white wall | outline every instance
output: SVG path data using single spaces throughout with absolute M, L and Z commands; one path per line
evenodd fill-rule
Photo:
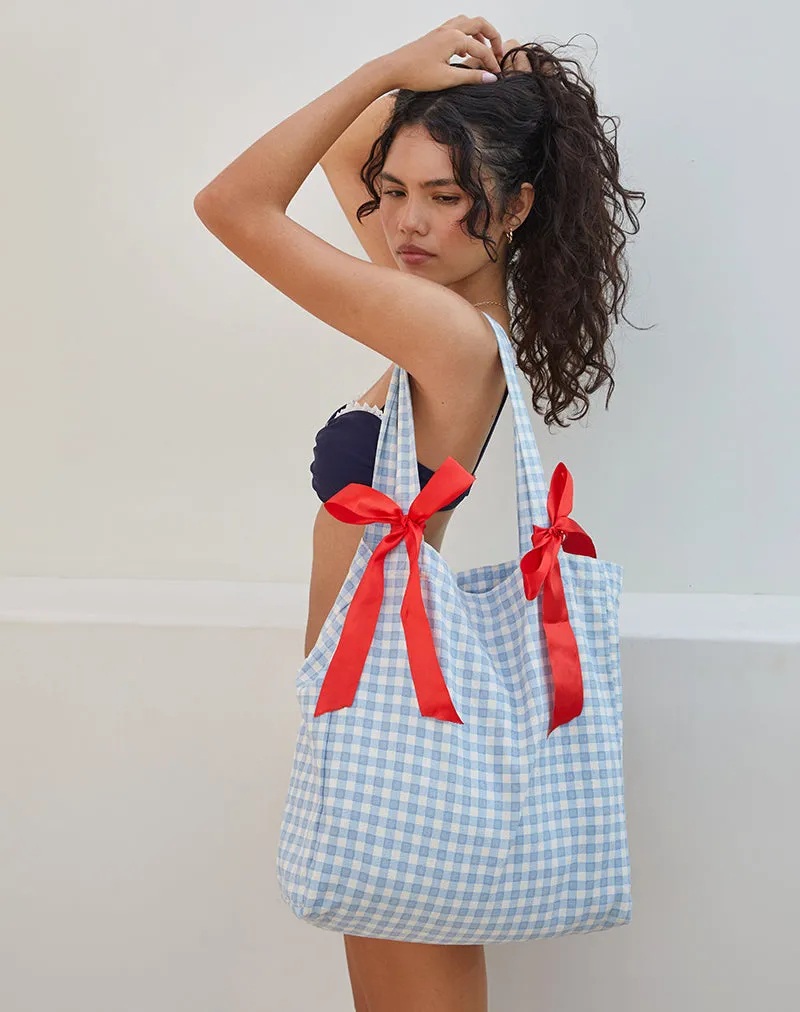
M 0 31 L 0 83 L 4 93 L 0 340 L 0 1005 L 6 1012 L 293 1009 L 350 1007 L 341 938 L 298 923 L 276 892 L 274 853 L 296 722 L 292 677 L 300 662 L 316 500 L 309 474 L 314 435 L 336 405 L 368 388 L 388 362 L 305 313 L 252 272 L 209 234 L 192 211 L 193 195 L 256 138 L 362 64 L 454 16 L 452 8 L 413 3 L 387 10 L 304 4 L 302 18 L 274 5 L 58 5 L 17 6 Z M 551 434 L 534 418 L 547 473 L 562 459 L 575 477 L 575 515 L 604 556 L 626 567 L 622 617 L 627 803 L 634 875 L 634 921 L 625 931 L 489 949 L 493 1012 L 606 1012 L 784 1008 L 799 944 L 795 922 L 800 889 L 788 842 L 796 836 L 798 657 L 800 638 L 797 346 L 791 302 L 797 275 L 796 83 L 784 40 L 797 36 L 798 12 L 775 1 L 733 16 L 720 2 L 640 7 L 567 2 L 550 12 L 506 3 L 484 11 L 505 37 L 576 40 L 604 111 L 619 115 L 624 184 L 647 193 L 641 232 L 630 247 L 632 292 L 625 315 L 651 331 L 617 327 L 617 387 L 607 413 L 597 392 L 588 419 Z M 512 429 L 504 412 L 471 494 L 448 531 L 443 553 L 456 570 L 515 554 Z M 292 217 L 354 255 L 365 256 L 317 168 L 289 208 Z
M 280 900 L 275 871 L 276 847 L 298 716 L 292 681 L 303 647 L 300 629 L 260 629 L 241 612 L 238 620 L 198 613 L 194 628 L 188 611 L 163 627 L 135 615 L 135 601 L 127 613 L 103 613 L 90 623 L 6 621 L 0 628 L 4 691 L 0 716 L 0 894 L 0 1007 L 6 1012 L 310 1012 L 352 1012 L 342 937 L 300 922 Z M 631 924 L 609 932 L 487 947 L 491 1012 L 770 1012 L 795 1007 L 797 954 L 797 727 L 799 645 L 747 640 L 637 637 L 623 632 L 626 801 L 634 906 Z

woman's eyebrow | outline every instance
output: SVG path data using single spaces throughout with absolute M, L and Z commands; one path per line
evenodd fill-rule
M 456 183 L 455 178 L 440 178 L 430 180 L 424 183 L 420 184 L 423 188 L 427 188 L 450 185 Z M 400 179 L 386 172 L 381 171 L 378 175 L 378 179 L 403 186 L 406 186 Z

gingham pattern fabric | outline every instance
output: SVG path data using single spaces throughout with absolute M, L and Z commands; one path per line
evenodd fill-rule
M 631 920 L 630 870 L 623 793 L 622 704 L 618 621 L 623 569 L 613 562 L 560 552 L 559 561 L 570 620 L 578 647 L 584 684 L 583 713 L 547 736 L 552 703 L 551 671 L 541 617 L 541 596 L 526 600 L 519 560 L 531 549 L 532 525 L 549 526 L 546 484 L 532 426 L 517 378 L 514 350 L 504 329 L 486 313 L 496 333 L 513 408 L 519 557 L 455 573 L 433 547 L 423 541 L 419 559 L 423 598 L 446 685 L 463 724 L 422 716 L 415 696 L 399 609 L 410 569 L 404 542 L 386 555 L 383 605 L 353 705 L 313 717 L 317 696 L 340 635 L 347 609 L 374 547 L 390 529 L 388 522 L 367 525 L 341 590 L 295 682 L 301 718 L 278 844 L 277 875 L 282 897 L 298 917 L 323 929 L 378 938 L 444 944 L 497 943 L 605 929 Z M 393 497 L 405 513 L 420 489 L 408 375 L 394 366 L 378 442 L 373 487 Z M 579 487 L 574 518 L 581 524 Z

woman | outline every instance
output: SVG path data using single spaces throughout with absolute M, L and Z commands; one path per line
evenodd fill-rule
M 392 365 L 366 393 L 341 407 L 317 435 L 312 483 L 323 501 L 353 480 L 369 484 L 380 418 L 394 362 L 409 372 L 422 486 L 449 455 L 474 472 L 507 395 L 496 335 L 478 307 L 487 306 L 515 343 L 519 367 L 531 381 L 535 409 L 543 398 L 548 425 L 576 400 L 588 409 L 588 395 L 609 380 L 608 403 L 614 384 L 604 348 L 627 291 L 623 259 L 624 231 L 616 219 L 622 204 L 638 230 L 630 200 L 644 195 L 620 187 L 616 146 L 604 133 L 590 83 L 540 46 L 505 43 L 486 19 L 457 16 L 411 44 L 370 62 L 264 135 L 197 195 L 194 208 L 207 227 L 242 260 L 310 313 L 392 361 Z M 484 946 L 428 944 L 344 935 L 356 1012 L 485 1012 L 488 1006 Z M 309 654 L 345 578 L 364 529 L 338 521 L 321 506 L 316 522 L 305 655 Z M 320 161 L 373 263 L 340 252 L 287 216 L 286 209 L 306 177 Z M 463 494 L 428 520 L 424 539 L 439 551 L 446 526 Z M 371 198 L 359 206 L 364 184 Z M 513 292 L 513 321 L 506 294 Z

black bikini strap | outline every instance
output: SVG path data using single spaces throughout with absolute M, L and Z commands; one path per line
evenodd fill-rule
M 490 431 L 482 448 L 477 463 L 476 461 L 475 470 L 476 470 L 488 445 L 508 396 L 508 387 L 506 386 L 505 392 L 499 408 L 491 427 Z

